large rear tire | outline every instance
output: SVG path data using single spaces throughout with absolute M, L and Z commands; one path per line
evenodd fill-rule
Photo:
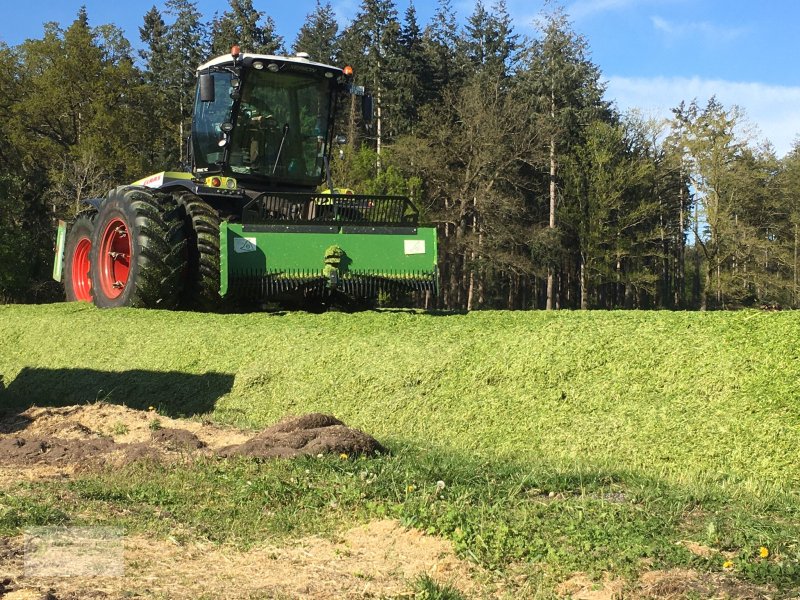
M 92 239 L 91 270 L 94 304 L 100 308 L 125 307 L 173 309 L 177 307 L 184 280 L 186 265 L 186 241 L 180 209 L 170 195 L 135 186 L 123 186 L 111 191 L 99 210 Z
M 67 301 L 75 301 L 92 302 L 92 287 L 90 271 L 90 260 L 94 225 L 97 214 L 94 210 L 81 213 L 76 217 L 67 235 L 65 246 L 65 255 L 63 275 L 64 290 Z
M 184 232 L 187 239 L 187 270 L 186 279 L 180 302 L 181 307 L 192 310 L 209 311 L 217 310 L 221 306 L 220 287 L 220 219 L 218 213 L 204 200 L 188 191 L 173 194 L 177 204 L 183 210 Z

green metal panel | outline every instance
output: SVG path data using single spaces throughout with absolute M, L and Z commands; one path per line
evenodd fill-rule
M 61 282 L 62 280 L 62 276 L 64 257 L 67 225 L 65 221 L 59 220 L 58 225 L 55 252 L 55 261 L 52 275 L 54 280 Z
M 228 277 L 240 275 L 273 274 L 297 272 L 322 274 L 326 249 L 334 245 L 340 247 L 346 255 L 341 270 L 344 277 L 349 272 L 367 273 L 371 275 L 394 278 L 435 272 L 437 260 L 437 237 L 435 228 L 417 228 L 414 234 L 382 232 L 381 228 L 375 228 L 375 233 L 348 233 L 346 227 L 330 232 L 261 232 L 245 231 L 241 224 L 223 222 L 221 228 L 221 294 L 225 295 L 228 290 Z
M 224 297 L 228 291 L 228 255 L 229 257 L 227 240 L 228 240 L 228 221 L 222 221 L 220 225 L 220 295 Z

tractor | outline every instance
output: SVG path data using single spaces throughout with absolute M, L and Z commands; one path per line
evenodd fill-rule
M 419 211 L 407 197 L 354 194 L 351 190 L 333 187 L 329 163 L 336 138 L 333 128 L 337 103 L 349 94 L 360 98 L 365 119 L 372 115 L 371 97 L 353 83 L 352 70 L 314 62 L 305 53 L 290 57 L 242 53 L 235 45 L 230 54 L 215 58 L 197 68 L 197 86 L 185 170 L 157 173 L 111 190 L 105 197 L 86 200 L 86 208 L 69 224 L 59 221 L 53 277 L 63 283 L 67 300 L 91 301 L 100 308 L 120 307 L 213 310 L 228 302 L 315 302 L 324 307 L 341 302 L 367 302 L 378 297 L 436 293 L 438 282 L 436 229 L 419 226 Z

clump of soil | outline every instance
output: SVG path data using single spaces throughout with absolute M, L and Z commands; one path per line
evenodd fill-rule
M 168 428 L 163 429 L 159 429 L 153 432 L 152 437 L 153 442 L 173 451 L 190 450 L 195 450 L 206 447 L 206 443 L 200 440 L 194 433 L 182 429 Z
M 317 413 L 288 418 L 259 432 L 248 432 L 207 423 L 164 417 L 152 411 L 141 411 L 104 403 L 54 408 L 30 408 L 22 413 L 0 417 L 0 481 L 26 477 L 32 479 L 60 476 L 89 468 L 106 465 L 117 466 L 143 460 L 167 462 L 194 456 L 281 458 L 329 453 L 353 455 L 374 454 L 385 450 L 374 438 L 360 431 L 350 428 L 333 416 Z
M 237 456 L 246 456 L 262 458 L 289 458 L 301 455 L 316 455 L 324 453 L 367 455 L 385 452 L 384 448 L 372 437 L 360 431 L 347 427 L 344 423 L 332 416 L 319 413 L 313 413 L 304 416 L 287 418 L 266 429 L 245 443 L 220 449 L 217 454 L 224 457 Z

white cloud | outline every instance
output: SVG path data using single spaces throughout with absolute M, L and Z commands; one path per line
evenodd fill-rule
M 568 7 L 567 12 L 572 19 L 579 19 L 599 13 L 614 10 L 619 10 L 627 8 L 635 4 L 635 0 L 579 0 Z
M 672 116 L 670 110 L 683 101 L 690 102 L 696 98 L 701 107 L 714 95 L 726 108 L 736 105 L 743 109 L 749 122 L 756 126 L 759 131 L 758 139 L 765 138 L 772 142 L 779 157 L 788 153 L 800 131 L 800 87 L 770 85 L 754 82 L 737 82 L 679 77 L 633 78 L 611 76 L 607 83 L 607 97 L 616 102 L 620 110 L 625 111 L 636 108 L 651 116 L 668 118 Z
M 686 0 L 577 0 L 567 7 L 566 11 L 571 19 L 578 20 L 603 12 L 618 11 L 629 9 L 640 8 L 644 5 L 669 5 L 686 2 Z
M 339 0 L 331 4 L 337 21 L 341 28 L 347 27 L 352 22 L 358 11 L 358 3 L 354 0 Z
M 732 41 L 740 37 L 746 33 L 748 29 L 741 27 L 729 27 L 707 22 L 687 22 L 679 23 L 671 22 L 659 16 L 651 16 L 651 21 L 655 29 L 663 33 L 672 38 L 683 38 L 689 36 L 717 42 L 724 41 Z

